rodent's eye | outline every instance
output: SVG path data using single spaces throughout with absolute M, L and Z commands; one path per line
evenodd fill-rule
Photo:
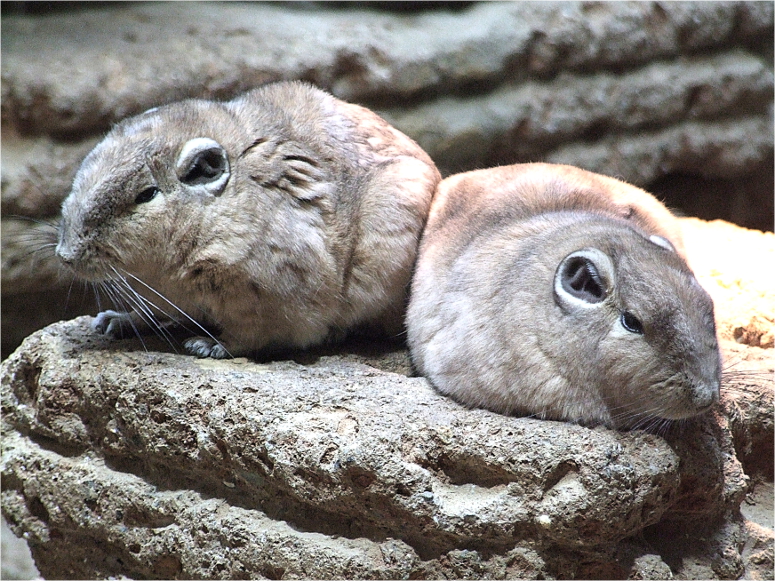
M 135 200 L 135 204 L 142 204 L 150 201 L 159 193 L 159 189 L 155 187 L 150 187 L 143 190 L 136 196 Z
M 624 311 L 621 315 L 621 323 L 624 328 L 629 332 L 639 334 L 643 334 L 644 330 L 641 321 L 630 312 Z

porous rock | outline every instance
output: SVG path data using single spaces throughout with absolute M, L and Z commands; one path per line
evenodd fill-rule
M 209 361 L 139 349 L 136 343 L 116 345 L 94 337 L 85 319 L 56 324 L 30 337 L 4 367 L 4 415 L 18 432 L 5 451 L 6 475 L 27 506 L 38 506 L 41 551 L 53 535 L 72 543 L 73 533 L 107 541 L 117 529 L 155 529 L 186 530 L 221 505 L 242 508 L 241 519 L 253 513 L 261 521 L 287 521 L 292 527 L 327 534 L 312 538 L 344 550 L 361 537 L 387 543 L 406 554 L 407 570 L 390 573 L 401 577 L 420 566 L 420 562 L 465 549 L 506 554 L 517 542 L 571 550 L 595 550 L 627 537 L 658 520 L 674 500 L 679 483 L 678 460 L 665 441 L 647 434 L 628 435 L 532 420 L 515 420 L 482 411 L 466 410 L 433 392 L 423 379 L 386 372 L 339 357 L 322 357 L 312 365 L 287 362 Z M 359 571 L 342 561 L 312 576 L 384 576 L 387 570 L 372 565 Z M 137 570 L 125 558 L 123 574 L 160 576 L 160 570 Z M 198 563 L 182 562 L 181 576 L 201 576 Z M 138 562 L 155 562 L 166 554 L 139 553 Z M 138 515 L 130 515 L 133 502 L 149 506 Z M 168 490 L 192 490 L 180 500 Z M 223 535 L 224 526 L 211 528 L 211 536 Z M 110 546 L 133 544 L 130 536 Z M 106 568 L 79 573 L 105 575 Z M 143 551 L 155 550 L 136 539 Z M 42 572 L 47 576 L 47 564 L 39 561 Z
M 697 521 L 734 509 L 746 487 L 717 418 L 709 417 L 692 425 L 673 443 L 643 432 L 624 433 L 535 420 L 510 418 L 480 410 L 467 410 L 435 393 L 424 380 L 384 371 L 338 356 L 322 356 L 315 363 L 211 361 L 142 349 L 137 341 L 116 344 L 94 336 L 84 318 L 51 326 L 31 336 L 3 366 L 3 510 L 11 525 L 24 530 L 43 576 L 217 577 L 250 574 L 272 577 L 269 565 L 288 577 L 406 577 L 444 571 L 448 575 L 473 558 L 481 575 L 491 574 L 516 549 L 534 551 L 544 573 L 558 575 L 555 555 L 585 554 L 592 561 L 672 511 L 672 519 Z

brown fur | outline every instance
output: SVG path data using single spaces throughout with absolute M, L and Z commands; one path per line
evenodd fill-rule
M 524 164 L 471 172 L 446 178 L 439 186 L 422 240 L 407 318 L 408 339 L 415 365 L 438 389 L 464 403 L 503 412 L 611 426 L 638 426 L 661 420 L 684 418 L 703 411 L 718 398 L 719 362 L 712 303 L 685 263 L 679 226 L 668 210 L 646 192 L 616 180 L 567 166 L 543 164 Z M 577 298 L 563 287 L 561 274 L 574 256 L 581 256 L 599 275 L 599 285 L 604 295 L 598 302 Z M 625 312 L 643 325 L 642 333 L 628 331 L 623 321 Z
M 252 352 L 269 347 L 307 347 L 366 323 L 399 332 L 417 244 L 434 189 L 441 177 L 429 157 L 411 140 L 365 108 L 343 102 L 304 83 L 290 82 L 264 86 L 226 103 L 192 100 L 163 106 L 119 123 L 85 159 L 63 208 L 58 255 L 77 274 L 88 280 L 105 281 L 125 272 L 142 280 L 200 323 L 220 329 L 219 344 L 206 337 L 187 341 L 188 350 L 199 355 L 220 357 Z M 213 140 L 228 161 L 225 186 L 215 179 L 198 186 L 179 164 L 199 137 Z M 144 324 L 137 311 L 131 317 L 110 311 L 97 319 L 97 329 L 115 334 L 120 324 Z M 150 201 L 137 203 L 137 194 L 153 186 L 160 192 Z M 136 289 L 158 304 L 161 299 L 132 281 Z

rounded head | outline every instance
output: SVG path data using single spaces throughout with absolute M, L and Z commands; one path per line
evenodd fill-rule
M 539 347 L 560 364 L 569 383 L 586 382 L 595 389 L 606 409 L 601 421 L 618 426 L 642 426 L 656 419 L 678 420 L 702 413 L 719 399 L 720 363 L 712 301 L 671 245 L 660 237 L 646 237 L 629 226 L 586 219 L 583 224 L 569 224 L 564 235 L 576 244 L 559 243 L 546 246 L 557 264 L 552 281 L 552 304 L 548 309 L 546 321 L 555 333 L 569 338 L 568 342 L 539 340 Z
M 550 166 L 540 166 L 545 179 L 527 179 L 515 169 L 526 189 L 487 189 L 480 184 L 467 189 L 466 178 L 456 178 L 451 189 L 440 186 L 442 208 L 421 246 L 407 318 L 408 341 L 416 367 L 441 391 L 466 404 L 501 412 L 617 427 L 640 427 L 701 414 L 719 399 L 720 358 L 716 336 L 712 301 L 664 233 L 677 227 L 672 222 L 653 232 L 628 217 L 614 199 L 606 212 L 606 180 L 588 180 L 597 187 L 589 196 L 562 179 L 567 167 L 553 176 Z M 657 214 L 645 211 L 638 198 L 649 194 L 616 182 L 649 221 Z M 459 208 L 492 218 L 478 224 Z M 571 198 L 581 200 L 581 204 L 557 203 Z M 471 172 L 470 176 L 488 177 L 486 172 Z
M 206 101 L 188 101 L 158 108 L 118 124 L 86 157 L 75 177 L 71 192 L 63 204 L 57 255 L 81 277 L 92 280 L 102 280 L 113 275 L 112 268 L 117 267 L 133 271 L 147 270 L 146 266 L 166 267 L 170 264 L 158 264 L 158 251 L 191 234 L 200 211 L 225 191 L 231 179 L 235 145 L 241 132 L 238 124 L 225 108 Z M 222 136 L 217 142 L 212 135 Z

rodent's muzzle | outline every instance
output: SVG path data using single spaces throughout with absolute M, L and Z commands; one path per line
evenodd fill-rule
M 77 256 L 72 250 L 62 243 L 61 239 L 56 246 L 55 253 L 58 259 L 66 266 L 70 268 L 75 269 L 75 265 L 77 261 Z
M 64 238 L 60 231 L 60 238 L 55 249 L 55 254 L 62 264 L 79 278 L 85 280 L 95 282 L 100 282 L 110 278 L 110 264 L 93 255 L 84 244 L 71 244 Z
M 688 396 L 685 401 L 669 410 L 664 410 L 661 415 L 667 419 L 683 419 L 699 415 L 705 413 L 719 401 L 720 397 L 720 381 L 716 379 L 709 381 L 694 381 L 690 382 Z
M 695 397 L 693 402 L 697 413 L 702 413 L 718 402 L 720 398 L 720 387 L 718 382 L 710 385 L 702 385 L 695 390 Z

